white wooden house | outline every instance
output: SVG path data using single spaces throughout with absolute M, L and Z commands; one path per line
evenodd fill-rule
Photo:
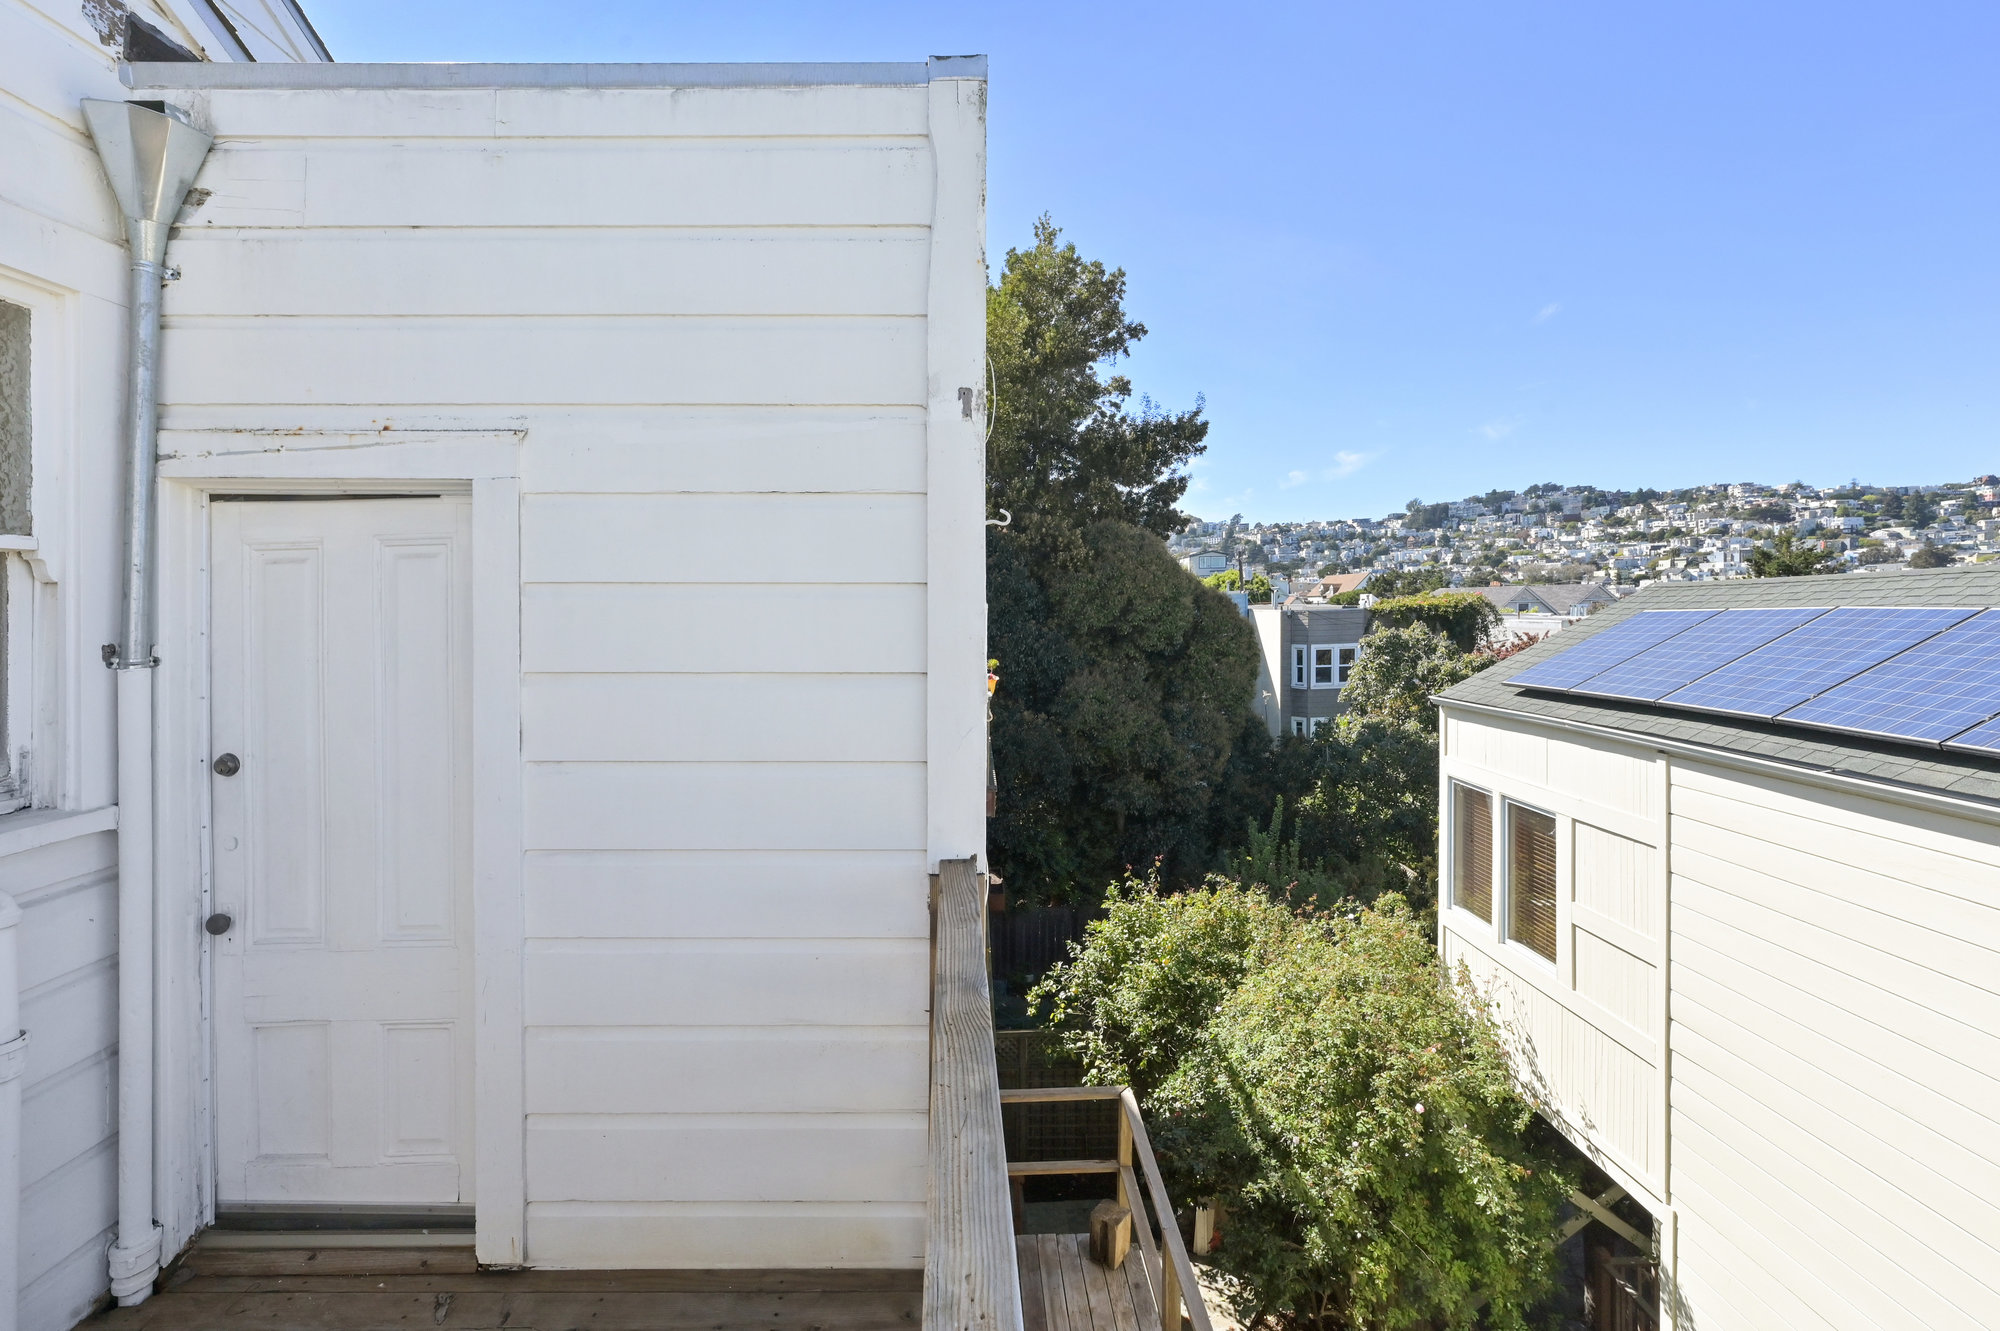
M 1660 1325 L 1718 1331 L 1782 1327 L 1991 1328 L 2000 1299 L 2000 726 L 2000 575 L 1982 570 L 1649 588 L 1442 695 L 1442 949 L 1495 995 L 1523 1075 L 1553 1121 L 1653 1217 Z
M 0 2 L 0 317 L 7 615 L 0 888 L 18 904 L 19 976 L 4 976 L 7 906 L 0 900 L 0 1026 L 17 992 L 27 1045 L 0 1045 L 0 1159 L 9 1086 L 21 1093 L 18 1188 L 0 1171 L 0 1223 L 18 1195 L 20 1235 L 0 1234 L 0 1318 L 66 1328 L 110 1290 L 129 1303 L 218 1215 L 409 1217 L 472 1229 L 483 1263 L 563 1267 L 916 1267 L 925 1253 L 931 878 L 941 861 L 981 860 L 984 834 L 984 60 L 872 65 L 335 66 L 288 4 Z M 106 177 L 164 144 L 200 165 L 170 238 L 157 357 L 157 532 L 141 568 L 154 622 L 128 641 L 122 592 L 134 383 L 127 337 L 133 243 L 153 243 Z M 133 30 L 204 58 L 120 64 Z

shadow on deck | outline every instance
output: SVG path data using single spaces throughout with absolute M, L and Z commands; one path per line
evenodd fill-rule
M 83 1322 L 80 1331 L 311 1328 L 344 1331 L 381 1328 L 458 1331 L 785 1331 L 912 1331 L 919 1319 L 922 1281 L 920 1271 L 478 1271 L 469 1249 L 326 1249 L 249 1252 L 196 1250 L 171 1277 L 172 1286 L 138 1307 L 112 1310 Z

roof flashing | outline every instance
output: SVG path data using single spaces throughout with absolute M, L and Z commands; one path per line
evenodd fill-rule
M 545 88 L 646 89 L 851 86 L 921 86 L 941 79 L 985 79 L 987 60 L 984 56 L 934 57 L 927 62 L 727 63 L 232 63 L 128 62 L 120 66 L 120 78 L 129 88 L 205 90 L 276 89 L 309 90 L 480 88 Z

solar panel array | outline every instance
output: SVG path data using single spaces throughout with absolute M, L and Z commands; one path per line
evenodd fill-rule
M 1509 678 L 1509 684 L 1792 724 L 1985 753 L 2000 753 L 2000 609 L 1872 607 L 1642 611 Z

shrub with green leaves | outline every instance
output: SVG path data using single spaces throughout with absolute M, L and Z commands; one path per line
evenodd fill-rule
M 1240 1320 L 1298 1331 L 1407 1331 L 1487 1327 L 1515 1331 L 1551 1282 L 1557 1214 L 1573 1183 L 1539 1142 L 1530 1107 L 1516 1090 L 1492 1015 L 1468 982 L 1448 979 L 1420 922 L 1399 896 L 1323 915 L 1297 914 L 1229 883 L 1170 898 L 1131 883 L 1109 900 L 1110 914 L 1042 990 L 1093 1078 L 1133 1083 L 1175 1196 L 1221 1204 L 1221 1243 L 1209 1260 Z
M 1366 718 L 1419 725 L 1435 737 L 1437 729 L 1436 707 L 1428 700 L 1433 695 L 1473 675 L 1492 663 L 1489 658 L 1472 654 L 1443 634 L 1422 624 L 1403 627 L 1376 627 L 1364 638 L 1360 655 L 1340 696 L 1352 714 Z
M 1129 879 L 1106 890 L 1104 916 L 1088 925 L 1085 941 L 1068 962 L 1057 967 L 1029 994 L 1030 1009 L 1064 1031 L 1066 1044 L 1082 1061 L 1091 1084 L 1130 1085 L 1143 1100 L 1173 1071 L 1212 1014 L 1264 953 L 1295 927 L 1292 915 L 1268 896 L 1219 879 L 1206 888 L 1167 896 L 1148 881 Z
M 1484 595 L 1474 592 L 1454 592 L 1434 590 L 1417 594 L 1378 599 L 1370 610 L 1375 624 L 1392 628 L 1426 627 L 1448 638 L 1463 652 L 1473 652 L 1486 645 L 1500 627 L 1500 617 L 1497 607 Z

